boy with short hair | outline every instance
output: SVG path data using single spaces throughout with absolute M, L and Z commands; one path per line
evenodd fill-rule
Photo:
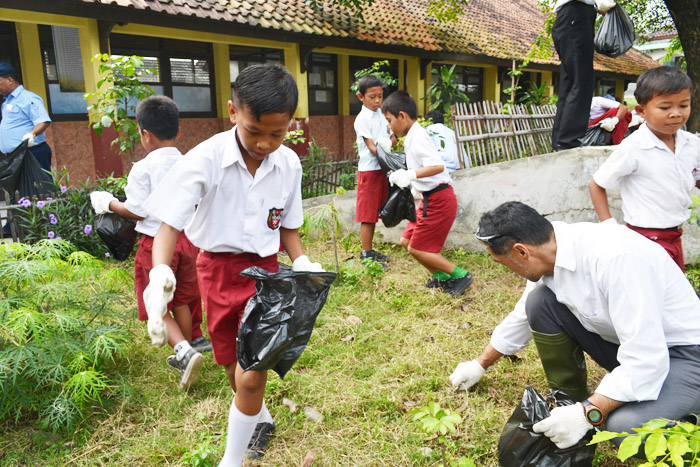
M 109 192 L 92 192 L 90 196 L 93 208 L 97 214 L 113 212 L 124 218 L 137 220 L 135 230 L 141 234 L 134 263 L 134 272 L 138 309 L 138 320 L 147 322 L 148 316 L 142 295 L 148 283 L 148 275 L 152 267 L 151 252 L 154 237 L 160 226 L 160 221 L 148 215 L 142 205 L 154 189 L 169 170 L 182 156 L 174 143 L 179 134 L 179 110 L 174 101 L 166 96 L 152 96 L 139 103 L 135 113 L 142 145 L 148 153 L 144 159 L 135 163 L 130 172 L 125 190 L 126 202 L 120 202 Z M 171 266 L 179 286 L 171 305 L 172 316 L 168 313 L 163 317 L 168 333 L 168 342 L 176 354 L 167 358 L 167 363 L 181 372 L 180 388 L 187 389 L 197 381 L 203 360 L 202 352 L 211 350 L 211 344 L 203 337 L 199 325 L 201 321 L 201 298 L 198 287 L 195 264 L 198 252 L 183 233 L 177 239 L 177 244 Z
M 356 222 L 361 222 L 360 233 L 362 249 L 361 254 L 361 259 L 370 259 L 383 263 L 389 262 L 391 258 L 374 250 L 372 245 L 376 224 L 379 218 L 379 211 L 386 200 L 388 191 L 388 185 L 386 176 L 382 171 L 379 164 L 376 147 L 379 141 L 389 139 L 389 125 L 380 109 L 383 101 L 383 83 L 379 78 L 373 75 L 366 75 L 359 79 L 357 97 L 364 104 L 354 123 L 354 128 L 357 135 L 357 146 L 359 155 L 356 206 Z M 390 147 L 392 143 L 386 144 Z
M 683 253 L 681 239 L 682 232 L 681 225 L 690 217 L 691 191 L 694 186 L 700 186 L 700 138 L 681 129 L 688 119 L 690 114 L 692 83 L 686 74 L 676 68 L 665 66 L 645 71 L 638 80 L 635 95 L 638 103 L 635 109 L 640 116 L 647 121 L 636 131 L 624 140 L 596 172 L 589 185 L 592 202 L 600 220 L 604 222 L 617 223 L 611 216 L 606 191 L 619 185 L 624 219 L 628 227 L 663 246 L 680 268 L 684 270 Z
M 242 270 L 255 265 L 271 272 L 278 272 L 277 254 L 281 243 L 292 261 L 292 270 L 322 272 L 320 264 L 311 262 L 303 252 L 298 229 L 303 223 L 301 192 L 302 168 L 296 153 L 282 144 L 297 105 L 298 91 L 292 76 L 282 66 L 265 64 L 246 67 L 233 83 L 233 101 L 228 102 L 230 121 L 236 125 L 231 130 L 215 135 L 194 148 L 174 166 L 145 203 L 145 211 L 164 222 L 155 238 L 153 250 L 153 267 L 147 291 L 149 314 L 161 313 L 169 297 L 169 292 L 176 284 L 168 265 L 179 231 L 184 229 L 193 243 L 202 250 L 197 261 L 198 278 L 204 301 L 215 361 L 224 367 L 231 387 L 236 392 L 229 413 L 226 447 L 220 466 L 240 466 L 247 449 L 249 457 L 260 457 L 275 424 L 263 401 L 267 371 L 245 371 L 237 364 L 236 339 L 246 303 L 255 292 L 255 280 L 240 276 Z M 196 205 L 198 209 L 190 220 L 190 213 Z
M 428 133 L 417 121 L 417 107 L 412 97 L 406 91 L 395 91 L 382 103 L 382 111 L 387 119 L 392 130 L 398 136 L 406 136 L 404 141 L 407 169 L 400 169 L 391 173 L 389 182 L 403 188 L 410 186 L 413 192 L 422 195 L 422 200 L 416 212 L 416 223 L 409 222 L 402 235 L 401 245 L 434 275 L 425 286 L 439 288 L 454 296 L 461 295 L 473 282 L 472 275 L 444 258 L 440 253 L 457 213 L 457 200 L 451 184 L 451 179 Z

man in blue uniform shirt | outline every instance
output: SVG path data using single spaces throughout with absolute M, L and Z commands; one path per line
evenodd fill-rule
M 43 100 L 36 94 L 27 90 L 18 82 L 15 69 L 9 64 L 5 62 L 0 62 L 0 93 L 5 97 L 0 109 L 2 116 L 0 123 L 0 152 L 7 154 L 20 145 L 22 141 L 27 140 L 31 151 L 44 170 L 51 170 L 52 149 L 46 143 L 45 130 L 51 125 L 51 120 L 46 110 Z

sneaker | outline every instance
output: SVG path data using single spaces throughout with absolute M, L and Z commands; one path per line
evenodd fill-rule
M 364 250 L 361 251 L 361 261 L 368 258 L 372 259 L 377 262 L 383 263 L 387 263 L 391 261 L 390 257 L 380 253 L 373 249 L 368 251 Z
M 264 454 L 270 435 L 275 428 L 274 423 L 263 422 L 257 424 L 248 446 L 246 454 L 246 457 L 253 460 L 261 458 Z
M 424 287 L 427 288 L 438 288 L 440 287 L 439 280 L 433 277 L 431 277 L 427 282 Z
M 201 335 L 200 337 L 192 340 L 191 345 L 193 349 L 200 353 L 211 352 L 212 350 L 212 346 L 211 342 Z
M 443 281 L 439 281 L 439 287 L 443 289 L 443 291 L 453 296 L 457 296 L 461 295 L 470 287 L 473 282 L 473 278 L 471 274 L 467 272 L 467 275 L 463 277 L 459 278 L 452 278 Z
M 167 363 L 177 369 L 181 372 L 181 377 L 179 385 L 183 389 L 187 389 L 198 380 L 200 368 L 204 360 L 203 356 L 200 353 L 193 349 L 189 349 L 184 357 L 179 362 L 175 356 L 168 357 L 166 360 Z

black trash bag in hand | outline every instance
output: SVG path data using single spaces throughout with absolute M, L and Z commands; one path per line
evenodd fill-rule
M 135 230 L 136 221 L 124 218 L 114 213 L 95 214 L 94 223 L 97 234 L 109 249 L 111 257 L 119 261 L 123 261 L 129 258 L 136 242 L 137 233 Z
M 397 186 L 389 186 L 388 195 L 386 201 L 380 209 L 379 215 L 385 227 L 393 227 L 399 224 L 404 218 L 412 222 L 416 222 L 415 203 L 409 186 L 403 189 Z M 383 172 L 388 175 L 394 171 L 407 168 L 406 164 L 405 153 L 386 152 L 380 145 L 377 145 L 377 154 L 379 163 Z
M 11 197 L 14 197 L 14 192 L 19 191 L 21 197 L 29 197 L 46 195 L 55 190 L 55 186 L 52 176 L 44 170 L 29 149 L 28 144 L 28 140 L 25 140 L 10 153 L 0 158 L 0 187 L 8 191 Z M 11 200 L 15 202 L 18 200 Z
M 376 146 L 378 160 L 381 170 L 387 175 L 399 169 L 407 169 L 405 153 L 395 152 L 387 152 L 379 145 Z
M 280 265 L 279 273 L 271 273 L 259 267 L 250 267 L 239 273 L 243 276 L 255 279 L 256 292 L 246 305 L 237 336 L 237 359 L 243 370 L 274 370 L 282 379 L 306 347 L 311 335 L 317 317 L 325 302 L 331 285 L 336 277 L 336 273 L 330 272 L 313 273 L 309 272 L 293 272 L 288 266 Z
M 580 140 L 582 146 L 605 146 L 612 145 L 612 133 L 607 131 L 600 127 L 600 122 L 587 128 L 586 132 Z
M 594 47 L 597 52 L 614 58 L 621 56 L 634 45 L 635 37 L 635 28 L 630 18 L 625 10 L 618 4 L 617 4 L 605 14 L 599 28 L 594 37 Z
M 504 467 L 591 467 L 594 456 L 596 445 L 586 446 L 593 436 L 594 430 L 590 430 L 583 439 L 575 445 L 565 449 L 560 449 L 548 438 L 544 435 L 533 431 L 532 426 L 550 415 L 550 407 L 571 405 L 575 403 L 565 392 L 556 390 L 549 394 L 546 400 L 533 388 L 528 386 L 525 390 L 521 401 L 507 422 L 502 432 L 498 445 L 499 457 L 499 466 Z

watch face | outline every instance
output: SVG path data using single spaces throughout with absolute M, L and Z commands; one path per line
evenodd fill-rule
M 599 409 L 595 408 L 590 408 L 587 412 L 587 417 L 590 423 L 594 425 L 600 424 L 602 422 L 603 418 L 602 412 Z

